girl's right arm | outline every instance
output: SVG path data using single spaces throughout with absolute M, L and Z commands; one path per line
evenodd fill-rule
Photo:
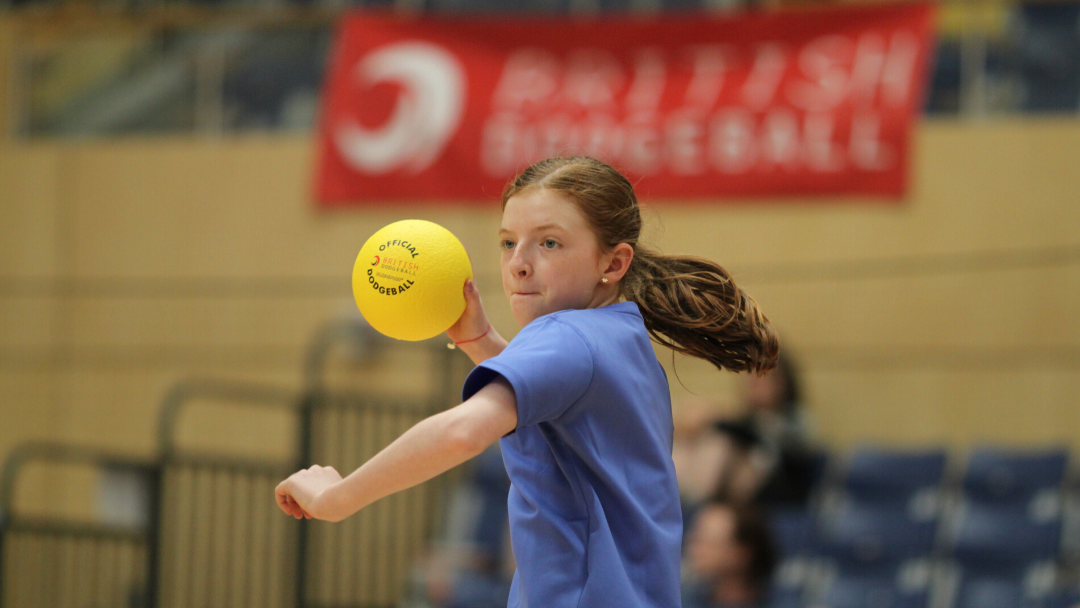
M 422 483 L 476 456 L 490 445 L 515 429 L 518 423 L 515 393 L 507 381 L 499 376 L 462 404 L 421 421 L 344 479 L 331 467 L 314 466 L 296 473 L 278 485 L 275 493 L 278 504 L 286 513 L 294 516 L 339 521 L 378 499 Z
M 478 364 L 501 353 L 507 347 L 507 342 L 491 325 L 485 313 L 479 292 L 474 281 L 466 280 L 463 290 L 466 301 L 466 308 L 457 322 L 446 332 L 448 337 L 452 342 L 461 343 L 456 346 L 471 358 L 474 364 Z

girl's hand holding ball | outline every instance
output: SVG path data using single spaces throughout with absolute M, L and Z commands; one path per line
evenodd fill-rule
M 463 352 L 476 364 L 501 353 L 508 343 L 492 326 L 487 316 L 477 286 L 471 278 L 464 282 L 463 290 L 466 306 L 458 320 L 445 332 L 450 340 L 449 348 L 461 347 Z
M 485 312 L 478 289 L 474 281 L 470 279 L 464 283 L 463 291 L 466 303 L 466 307 L 461 316 L 446 332 L 449 339 L 454 343 L 465 342 L 472 342 L 489 330 L 490 324 Z

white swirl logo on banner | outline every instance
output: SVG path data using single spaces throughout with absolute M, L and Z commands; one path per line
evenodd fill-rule
M 373 51 L 360 60 L 354 69 L 355 77 L 367 87 L 390 81 L 403 87 L 391 116 L 383 125 L 369 129 L 353 118 L 343 120 L 333 127 L 333 141 L 347 163 L 355 169 L 368 174 L 383 174 L 401 168 L 412 174 L 419 173 L 435 162 L 460 124 L 464 107 L 466 80 L 464 70 L 456 57 L 444 48 L 431 43 L 410 41 L 389 45 Z

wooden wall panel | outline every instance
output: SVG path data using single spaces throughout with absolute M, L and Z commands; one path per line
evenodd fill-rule
M 35 367 L 27 365 L 5 365 L 5 369 L 0 369 L 0 454 L 5 454 L 18 443 L 29 440 L 46 439 L 55 431 L 56 425 L 54 371 L 41 366 Z
M 799 281 L 757 284 L 748 280 L 743 285 L 781 330 L 790 333 L 794 344 L 806 343 L 838 345 L 879 345 L 917 347 L 995 348 L 1080 345 L 1080 321 L 1075 313 L 1080 290 L 1080 263 L 1070 266 L 943 274 L 927 276 L 835 281 Z
M 127 369 L 92 367 L 71 369 L 56 373 L 55 379 L 60 395 L 58 410 L 58 423 L 54 431 L 54 439 L 78 445 L 94 446 L 107 450 L 149 458 L 156 453 L 157 411 L 164 393 L 175 380 L 173 370 L 143 370 L 137 366 Z
M 71 303 L 72 331 L 68 338 L 73 347 L 83 348 L 104 347 L 145 348 L 149 349 L 171 346 L 198 348 L 234 348 L 241 346 L 253 349 L 302 349 L 320 324 L 331 318 L 346 304 L 351 304 L 351 296 L 343 294 L 339 297 L 273 297 L 243 296 L 231 297 L 79 298 Z
M 920 445 L 947 445 L 959 450 L 978 444 L 1030 447 L 1051 444 L 1080 449 L 1080 412 L 1076 397 L 1080 392 L 1080 373 L 1076 370 L 1004 370 L 966 371 L 923 369 L 904 371 L 816 371 L 812 364 L 808 366 L 807 381 L 814 425 L 818 435 L 826 444 L 844 446 L 870 443 L 897 446 Z
M 74 150 L 77 184 L 75 248 L 80 252 L 74 270 L 78 276 L 169 277 L 345 277 L 346 288 L 356 253 L 370 234 L 385 224 L 408 217 L 421 217 L 439 222 L 468 238 L 474 219 L 471 207 L 411 205 L 401 209 L 380 205 L 345 211 L 319 211 L 310 200 L 312 147 L 309 138 L 248 136 L 227 140 L 122 140 Z M 486 209 L 495 209 L 494 200 Z
M 0 236 L 0 277 L 31 277 L 50 276 L 56 273 L 58 266 L 59 243 L 57 233 L 61 219 L 59 206 L 61 194 L 65 184 L 61 176 L 63 155 L 54 145 L 9 145 L 0 143 Z
M 31 296 L 21 295 L 0 296 L 0 352 L 5 358 L 24 359 L 28 357 L 39 358 L 48 352 L 57 340 L 57 321 L 60 305 L 56 297 L 37 295 Z

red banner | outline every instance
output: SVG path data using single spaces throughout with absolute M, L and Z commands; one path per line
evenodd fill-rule
M 395 199 L 490 199 L 499 195 L 507 179 L 536 159 L 584 153 L 609 162 L 632 178 L 643 197 L 715 199 L 738 196 L 838 195 L 902 196 L 906 189 L 911 126 L 923 98 L 929 54 L 932 8 L 926 3 L 791 10 L 728 17 L 692 16 L 572 18 L 403 18 L 356 13 L 343 20 L 328 71 L 321 122 L 317 195 L 323 206 Z

